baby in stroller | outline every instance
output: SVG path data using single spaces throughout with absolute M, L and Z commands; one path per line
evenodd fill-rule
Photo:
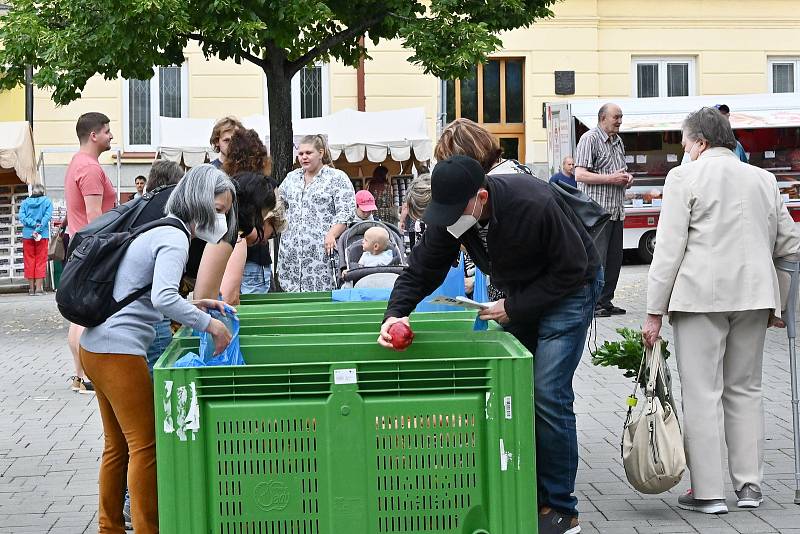
M 390 264 L 394 258 L 394 254 L 389 247 L 390 241 L 390 237 L 388 231 L 384 228 L 377 225 L 366 230 L 363 237 L 362 244 L 363 253 L 357 263 L 360 267 L 372 267 L 385 266 Z
M 396 227 L 390 224 L 377 221 L 362 221 L 354 224 L 343 233 L 337 241 L 337 250 L 338 264 L 333 267 L 337 270 L 340 287 L 391 287 L 394 281 L 407 265 L 402 234 Z

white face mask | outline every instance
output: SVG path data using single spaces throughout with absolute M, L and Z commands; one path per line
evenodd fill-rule
M 483 205 L 481 203 L 481 210 L 477 217 L 474 214 L 475 207 L 478 203 L 476 194 L 476 201 L 471 214 L 469 215 L 461 215 L 457 221 L 447 227 L 447 231 L 454 237 L 458 239 L 471 228 L 476 225 L 481 214 Z
M 226 214 L 218 213 L 217 212 L 214 225 L 212 229 L 204 229 L 196 228 L 194 236 L 210 244 L 217 244 L 227 232 L 228 228 L 227 225 Z
M 682 165 L 689 162 L 694 161 L 694 160 L 691 156 L 691 152 L 698 141 L 695 141 L 691 146 L 688 151 L 685 151 L 683 157 L 681 164 Z

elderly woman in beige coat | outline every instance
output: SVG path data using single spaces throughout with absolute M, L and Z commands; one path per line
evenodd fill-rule
M 741 162 L 733 152 L 736 142 L 728 120 L 714 108 L 702 108 L 688 116 L 684 123 L 682 144 L 691 161 L 670 171 L 666 179 L 657 237 L 657 246 L 648 277 L 646 322 L 643 329 L 646 343 L 651 347 L 659 335 L 663 316 L 669 314 L 674 333 L 677 364 L 681 382 L 684 422 L 683 428 L 692 488 L 678 499 L 679 508 L 706 513 L 726 513 L 723 452 L 727 444 L 729 470 L 739 508 L 757 508 L 762 501 L 764 423 L 762 399 L 762 361 L 767 324 L 780 326 L 781 298 L 774 258 L 795 259 L 800 247 L 800 234 L 782 201 L 774 174 Z

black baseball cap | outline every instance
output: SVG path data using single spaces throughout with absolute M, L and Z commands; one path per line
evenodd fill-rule
M 423 215 L 423 219 L 426 224 L 436 226 L 448 226 L 456 222 L 463 212 L 466 206 L 484 184 L 486 180 L 486 176 L 482 167 L 475 159 L 461 155 L 455 155 L 436 164 L 431 175 L 431 202 L 426 209 Z

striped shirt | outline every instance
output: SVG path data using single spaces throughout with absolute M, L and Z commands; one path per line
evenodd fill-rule
M 576 167 L 582 167 L 596 174 L 609 175 L 626 169 L 624 144 L 618 134 L 612 138 L 598 126 L 582 135 L 579 141 L 574 159 Z M 624 220 L 625 214 L 623 205 L 626 186 L 607 184 L 590 184 L 579 182 L 579 189 L 583 191 L 610 213 L 612 220 Z

